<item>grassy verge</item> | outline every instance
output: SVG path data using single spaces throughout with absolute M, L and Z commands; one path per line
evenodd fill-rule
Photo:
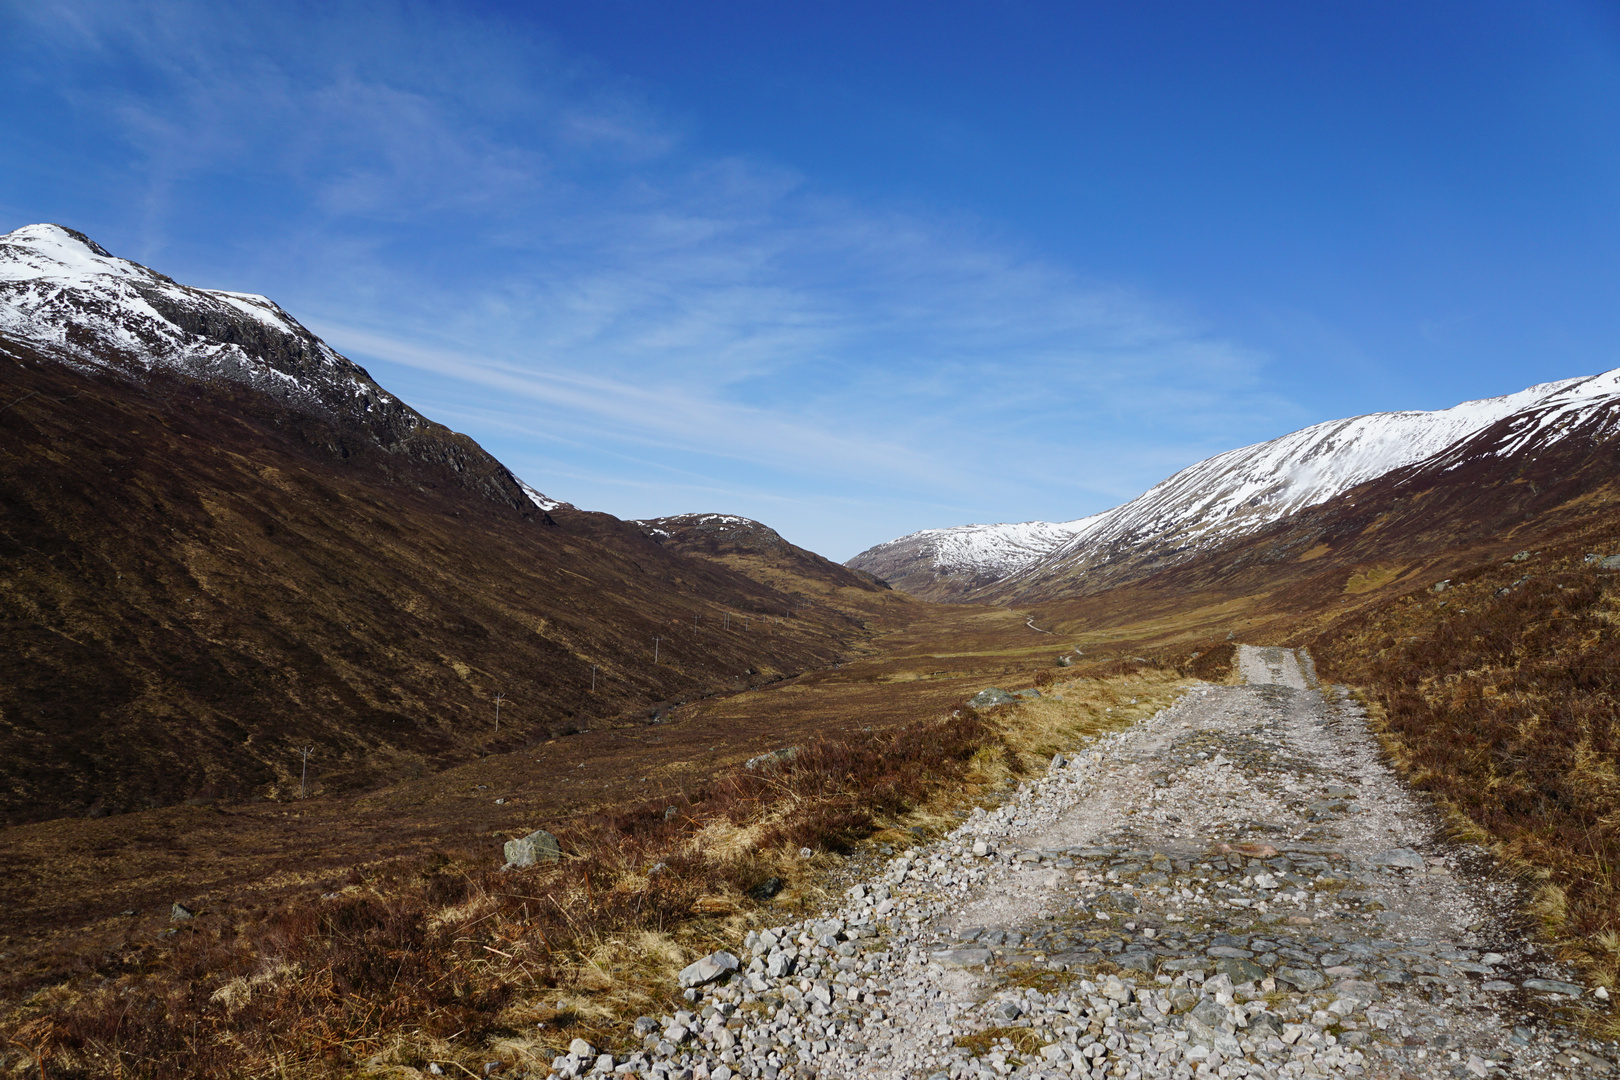
M 413 1075 L 429 1061 L 456 1062 L 480 1074 L 485 1060 L 542 1067 L 576 1035 L 603 1046 L 629 1048 L 628 1020 L 675 1008 L 676 971 L 695 956 L 737 943 L 748 925 L 784 921 L 825 901 L 822 882 L 871 841 L 907 842 L 952 826 L 966 803 L 991 797 L 1052 753 L 1150 713 L 1175 698 L 1187 681 L 1173 671 L 1131 664 L 1044 682 L 1046 696 L 982 715 L 963 705 L 918 723 L 812 741 L 784 763 L 722 775 L 673 806 L 649 803 L 577 818 L 557 832 L 566 855 L 556 863 L 505 874 L 493 868 L 484 846 L 359 869 L 321 900 L 250 912 L 201 912 L 158 940 L 131 940 L 48 987 L 5 987 L 13 1008 L 3 1021 L 11 1070 L 32 1074 L 45 1062 L 52 1077 Z
M 1337 627 L 1312 648 L 1326 677 L 1369 689 L 1374 720 L 1396 765 L 1416 787 L 1432 794 L 1470 838 L 1486 842 L 1535 884 L 1533 912 L 1549 936 L 1590 981 L 1614 989 L 1620 976 L 1620 578 L 1585 562 L 1580 550 L 1536 554 L 1521 561 L 1479 566 L 1454 576 L 1445 589 L 1416 591 Z

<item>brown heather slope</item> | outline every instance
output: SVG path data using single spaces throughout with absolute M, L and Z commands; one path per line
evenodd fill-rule
M 313 746 L 309 772 L 315 791 L 371 787 L 617 718 L 644 720 L 675 702 L 760 683 L 837 661 L 868 636 L 853 591 L 837 609 L 802 600 L 709 560 L 682 558 L 610 516 L 560 508 L 546 515 L 512 494 L 511 476 L 471 441 L 431 423 L 413 432 L 409 453 L 396 453 L 339 416 L 313 416 L 239 385 L 155 373 L 139 384 L 112 373 L 82 375 L 11 340 L 0 344 L 0 801 L 0 819 L 11 822 L 201 800 L 297 796 L 302 746 Z M 721 633 L 722 613 L 750 614 L 752 633 Z M 906 601 L 872 588 L 876 605 Z M 507 698 L 495 731 L 495 694 Z
M 1051 640 L 1008 611 L 893 601 L 875 611 L 871 645 L 842 663 L 757 689 L 694 701 L 649 724 L 602 727 L 356 795 L 322 795 L 295 803 L 168 807 L 104 819 L 61 818 L 0 832 L 0 950 L 8 958 L 0 989 L 0 1032 L 14 1041 L 0 1052 L 0 1069 L 24 1070 L 42 1052 L 54 1077 L 104 1075 L 121 1060 L 130 1074 L 350 1076 L 370 1054 L 420 1067 L 428 1057 L 477 1065 L 493 1057 L 547 1060 L 578 1033 L 604 1045 L 625 1043 L 627 1017 L 673 1008 L 673 972 L 695 953 L 734 943 L 740 918 L 769 922 L 818 902 L 820 883 L 863 838 L 909 842 L 907 827 L 946 820 L 953 799 L 995 795 L 1006 776 L 1082 730 L 1121 723 L 1163 704 L 1179 685 L 1175 673 L 1097 664 L 1061 672 L 1065 704 L 1051 715 L 976 717 L 959 702 L 988 683 L 1021 689 L 1054 673 Z M 500 876 L 500 843 L 538 826 L 554 831 L 569 854 L 560 868 Z M 739 768 L 745 758 L 788 745 L 801 748 L 790 766 L 766 774 Z M 786 889 L 768 902 L 744 894 L 774 876 Z M 175 899 L 200 913 L 179 927 L 167 920 Z M 226 988 L 249 979 L 251 1008 Z
M 1509 865 L 1525 872 L 1537 891 L 1533 911 L 1569 958 L 1585 966 L 1596 982 L 1613 987 L 1620 979 L 1620 621 L 1620 575 L 1587 560 L 1587 554 L 1620 551 L 1620 524 L 1610 517 L 1518 560 L 1495 560 L 1452 572 L 1446 589 L 1416 588 L 1309 636 L 1322 676 L 1365 689 L 1389 754 L 1415 786 L 1431 793 L 1449 813 L 1460 832 L 1494 845 Z

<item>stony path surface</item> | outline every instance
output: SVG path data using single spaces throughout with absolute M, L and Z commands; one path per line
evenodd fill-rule
M 822 919 L 748 936 L 731 981 L 693 987 L 691 1011 L 639 1023 L 646 1049 L 627 1058 L 599 1055 L 582 1043 L 552 1065 L 558 1077 L 607 1072 L 648 1077 L 884 1078 L 1073 1077 L 1616 1077 L 1616 1047 L 1583 1040 L 1557 1021 L 1574 1010 L 1610 1008 L 1606 990 L 1575 985 L 1513 927 L 1511 893 L 1491 880 L 1488 860 L 1475 850 L 1440 841 L 1431 814 L 1380 762 L 1358 706 L 1341 692 L 1320 692 L 1307 658 L 1286 650 L 1244 647 L 1239 659 L 1246 686 L 1202 686 L 1150 719 L 1080 749 L 937 843 L 902 854 Z M 686 981 L 704 980 L 734 959 L 717 954 L 713 968 L 695 965 Z

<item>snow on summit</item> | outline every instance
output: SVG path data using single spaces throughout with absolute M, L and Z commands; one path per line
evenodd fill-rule
M 134 372 L 169 365 L 199 377 L 217 377 L 248 384 L 281 397 L 303 397 L 346 409 L 395 402 L 360 368 L 335 352 L 268 298 L 253 294 L 202 289 L 180 284 L 142 265 L 114 256 L 83 234 L 58 224 L 24 226 L 0 237 L 0 330 L 25 340 L 69 363 Z
M 296 410 L 357 423 L 382 445 L 409 454 L 433 424 L 381 388 L 364 369 L 335 351 L 270 299 L 257 294 L 190 287 L 134 262 L 114 256 L 81 232 L 53 224 L 36 224 L 0 236 L 0 351 L 11 341 L 78 369 L 113 373 L 139 381 L 165 369 L 208 383 L 232 383 L 252 388 Z M 511 477 L 506 493 L 546 511 L 566 506 Z
M 113 256 L 81 233 L 53 224 L 41 224 L 22 227 L 0 238 L 0 282 L 35 282 L 39 287 L 32 291 L 43 302 L 49 302 L 51 289 L 72 289 L 90 292 L 112 292 L 127 301 L 130 292 L 122 283 L 138 283 L 149 288 L 168 289 L 209 296 L 284 333 L 307 332 L 272 301 L 258 294 L 187 288 L 137 263 Z
M 1605 424 L 1614 423 L 1605 407 L 1620 404 L 1619 369 L 1599 375 L 1541 384 L 1509 395 L 1465 402 L 1445 410 L 1378 413 L 1322 423 L 1261 443 L 1224 452 L 1179 472 L 1133 500 L 1101 514 L 1068 522 L 961 526 L 920 532 L 871 548 L 852 559 L 848 565 L 877 572 L 908 562 L 908 574 L 920 559 L 929 559 L 936 574 L 985 582 L 1027 581 L 1080 572 L 1112 557 L 1152 554 L 1173 561 L 1258 529 L 1394 471 L 1432 459 L 1465 461 L 1470 454 L 1510 455 L 1538 440 L 1549 443 L 1581 431 L 1591 435 L 1589 419 L 1601 415 Z M 1497 440 L 1488 447 L 1472 446 L 1489 429 Z
M 980 573 L 1010 574 L 1036 562 L 1066 541 L 1084 532 L 1098 517 L 1094 516 L 1061 523 L 1037 521 L 1005 524 L 978 524 L 920 531 L 900 539 L 926 546 L 935 567 L 947 573 L 975 574 Z

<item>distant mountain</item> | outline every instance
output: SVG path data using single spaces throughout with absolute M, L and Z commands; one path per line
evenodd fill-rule
M 633 521 L 650 540 L 669 550 L 685 555 L 715 561 L 754 579 L 790 593 L 816 595 L 844 588 L 873 594 L 887 590 L 889 586 L 868 572 L 853 570 L 792 544 L 763 523 L 739 516 L 714 513 L 696 513 Z
M 1225 452 L 1183 470 L 1132 501 L 1098 515 L 1061 524 L 973 525 L 918 533 L 870 548 L 846 564 L 882 575 L 898 588 L 933 600 L 1028 600 L 1091 592 L 1138 579 L 1258 533 L 1309 508 L 1323 505 L 1363 484 L 1430 462 L 1454 468 L 1474 459 L 1507 463 L 1576 437 L 1589 441 L 1612 434 L 1614 406 L 1620 399 L 1620 371 L 1540 385 L 1512 395 L 1469 402 L 1442 411 L 1380 413 L 1315 425 L 1265 443 Z
M 76 231 L 40 224 L 0 236 L 0 821 L 16 821 L 218 798 L 298 797 L 302 747 L 312 746 L 310 778 L 322 792 L 374 786 L 492 751 L 528 747 L 585 726 L 641 721 L 672 703 L 828 665 L 866 636 L 860 622 L 726 566 L 649 540 L 640 527 L 548 498 L 522 482 L 472 440 L 420 416 L 266 298 L 189 287 L 108 253 Z M 771 635 L 688 633 L 693 618 L 792 613 Z
M 846 562 L 851 569 L 869 572 L 912 596 L 931 601 L 948 602 L 969 598 L 975 591 L 1015 577 L 1091 526 L 1097 520 L 1093 517 L 1060 523 L 976 524 L 920 531 L 868 549 Z

